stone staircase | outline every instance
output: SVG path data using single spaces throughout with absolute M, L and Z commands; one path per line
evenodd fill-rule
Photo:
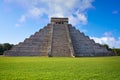
M 55 18 L 51 21 L 53 22 L 49 24 L 42 29 L 41 29 L 33 35 L 32 35 L 28 38 L 27 38 L 22 42 L 21 42 L 17 45 L 12 48 L 12 49 L 5 52 L 4 53 L 5 56 L 52 56 L 50 57 L 59 56 L 70 56 L 74 57 L 83 56 L 108 56 L 115 55 L 110 51 L 109 51 L 105 48 L 99 44 L 94 42 L 95 41 L 89 38 L 90 37 L 83 35 L 85 34 L 81 32 L 74 27 L 70 24 L 67 23 L 67 18 L 63 18 L 63 21 L 61 21 L 62 19 Z M 62 24 L 59 24 L 57 23 L 61 23 Z M 58 22 L 55 22 L 56 21 Z
M 51 44 L 52 49 L 51 52 L 51 56 L 71 56 L 70 47 L 69 43 L 70 45 L 68 38 L 67 33 L 68 35 L 67 31 L 68 25 L 62 24 L 54 24 L 53 27 L 52 41 L 52 46 Z

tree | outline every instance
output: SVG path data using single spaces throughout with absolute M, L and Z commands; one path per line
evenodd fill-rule
M 0 55 L 3 55 L 4 51 L 9 50 L 12 48 L 13 44 L 5 43 L 4 44 L 0 44 Z
M 109 49 L 109 46 L 106 44 L 102 45 L 107 49 Z
M 112 51 L 111 47 L 110 49 L 109 46 L 106 44 L 101 45 L 107 49 L 107 50 Z
M 4 45 L 0 44 L 0 55 L 2 55 L 4 51 L 3 46 Z
M 4 51 L 11 49 L 12 45 L 8 43 L 4 43 L 3 45 Z
M 114 55 L 120 56 L 120 49 L 114 48 L 111 50 L 116 54 Z

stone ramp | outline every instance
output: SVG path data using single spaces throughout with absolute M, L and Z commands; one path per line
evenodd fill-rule
M 33 35 L 30 36 L 30 38 L 27 38 L 23 41 L 25 42 L 20 42 L 19 44 L 15 46 L 10 50 L 5 52 L 4 55 L 11 56 L 48 56 L 48 53 L 51 40 L 50 41 L 51 32 L 51 28 L 52 30 L 51 24 L 48 24 L 47 26 L 37 32 Z

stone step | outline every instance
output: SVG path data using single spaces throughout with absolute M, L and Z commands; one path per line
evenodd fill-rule
M 98 56 L 111 55 L 112 53 L 105 48 L 99 44 L 95 43 L 94 40 L 91 39 L 82 32 L 81 32 L 75 28 L 75 27 L 70 24 L 46 24 L 48 25 L 36 32 L 28 38 L 27 38 L 22 42 L 15 46 L 10 50 L 5 52 L 4 54 L 10 56 Z
M 17 56 L 17 55 L 20 56 L 37 56 L 41 55 L 42 56 L 43 55 L 44 56 L 48 55 L 48 49 L 49 51 L 48 47 L 49 48 L 48 46 L 50 45 L 51 39 L 50 41 L 51 29 L 52 29 L 51 25 L 45 27 L 44 28 L 39 30 L 39 31 L 35 33 L 28 38 L 27 38 L 22 42 L 21 42 L 16 46 L 11 49 L 12 50 L 6 51 L 5 55 L 6 53 L 6 55 Z
M 57 24 L 53 26 L 53 30 L 52 39 L 52 56 L 71 56 L 70 52 L 69 41 L 68 40 L 66 28 L 69 26 L 67 25 L 61 25 L 63 24 L 59 25 L 61 24 Z
M 86 37 L 85 34 L 81 32 L 76 29 L 74 29 L 76 28 L 71 26 L 73 25 L 69 25 L 69 29 L 70 33 L 73 46 L 76 56 L 94 56 L 92 55 L 97 56 L 94 54 L 100 55 L 104 55 L 101 53 L 106 52 L 107 53 L 108 52 L 105 48 L 100 46 L 100 44 L 95 43 L 94 40 L 90 39 L 87 35 Z

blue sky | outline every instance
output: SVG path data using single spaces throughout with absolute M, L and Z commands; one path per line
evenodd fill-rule
M 120 0 L 0 0 L 0 43 L 8 43 L 17 44 L 20 42 L 24 41 L 24 39 L 29 37 L 29 36 L 45 26 L 50 22 L 50 17 L 68 17 L 69 19 L 69 23 L 70 23 L 82 32 L 83 32 L 90 37 L 90 38 L 95 40 L 95 42 L 103 44 L 107 44 L 111 47 L 114 48 L 112 47 L 120 48 L 120 4 Z

